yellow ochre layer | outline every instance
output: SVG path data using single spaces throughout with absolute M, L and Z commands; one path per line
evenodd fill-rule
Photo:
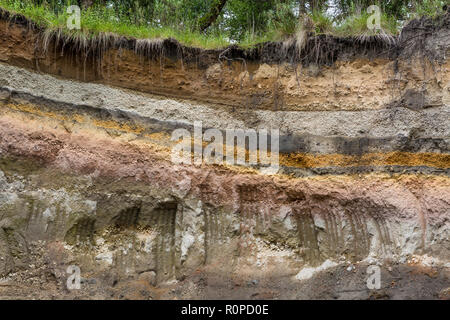
M 450 168 L 450 154 L 440 153 L 416 153 L 397 151 L 384 153 L 380 152 L 357 155 L 331 154 L 318 154 L 302 153 L 280 154 L 279 159 L 279 165 L 298 168 L 348 167 L 361 166 L 423 166 L 441 169 L 445 169 Z M 171 136 L 165 132 L 149 133 L 144 133 L 147 128 L 137 125 L 132 125 L 113 120 L 103 120 L 92 118 L 91 116 L 80 114 L 62 114 L 57 112 L 41 110 L 38 106 L 30 104 L 16 104 L 8 103 L 0 105 L 3 113 L 12 111 L 36 116 L 43 117 L 60 122 L 67 122 L 80 124 L 100 129 L 115 130 L 124 133 L 139 135 L 139 138 L 150 139 L 152 144 L 156 143 L 160 145 L 159 151 L 163 152 L 170 152 L 170 146 L 173 142 L 170 141 Z

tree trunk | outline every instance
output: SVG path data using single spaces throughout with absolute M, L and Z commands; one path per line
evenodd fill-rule
M 201 31 L 205 31 L 212 23 L 214 23 L 220 14 L 227 1 L 228 0 L 213 0 L 213 3 L 210 11 L 202 17 L 199 20 L 199 28 Z

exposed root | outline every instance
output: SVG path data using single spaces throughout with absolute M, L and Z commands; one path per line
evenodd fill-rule
M 146 57 L 157 57 L 162 54 L 164 48 L 163 43 L 164 45 L 164 40 L 162 39 L 137 39 L 135 45 L 135 53 Z

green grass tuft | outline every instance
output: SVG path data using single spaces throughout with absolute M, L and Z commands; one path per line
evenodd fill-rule
M 320 11 L 315 11 L 310 17 L 312 21 L 314 26 L 314 30 L 316 34 L 324 34 L 335 33 L 335 29 L 333 25 L 333 19 L 327 15 L 327 14 Z
M 381 14 L 381 29 L 377 30 L 370 30 L 367 26 L 367 22 L 371 14 L 365 13 L 359 14 L 354 14 L 348 17 L 340 24 L 335 28 L 335 34 L 342 36 L 361 36 L 363 35 L 368 36 L 382 34 L 394 35 L 398 34 L 399 30 L 399 23 L 394 19 L 389 17 L 385 14 Z
M 71 38 L 85 41 L 110 34 L 139 39 L 163 39 L 172 38 L 187 46 L 208 49 L 219 49 L 235 43 L 244 48 L 249 48 L 261 43 L 269 41 L 282 41 L 295 38 L 305 38 L 305 34 L 312 32 L 316 34 L 331 34 L 339 36 L 365 37 L 376 36 L 387 37 L 391 40 L 399 32 L 401 21 L 382 13 L 381 20 L 381 30 L 372 31 L 367 28 L 367 20 L 371 14 L 364 12 L 360 14 L 353 13 L 343 20 L 337 21 L 332 17 L 323 12 L 316 11 L 301 19 L 294 14 L 293 7 L 286 2 L 278 2 L 275 8 L 267 13 L 265 27 L 258 31 L 253 29 L 244 30 L 236 39 L 232 37 L 232 32 L 219 24 L 211 28 L 205 33 L 197 32 L 194 26 L 178 21 L 178 16 L 173 18 L 179 22 L 172 21 L 166 25 L 161 25 L 156 20 L 151 23 L 143 19 L 138 19 L 139 14 L 132 15 L 133 19 L 117 12 L 110 6 L 94 6 L 82 11 L 81 18 L 81 30 L 68 30 L 66 24 L 70 15 L 66 13 L 65 8 L 60 6 L 58 10 L 53 9 L 43 1 L 41 5 L 37 5 L 32 1 L 6 0 L 0 0 L 0 6 L 13 14 L 20 14 L 39 25 L 47 29 L 48 34 L 66 35 Z M 408 19 L 416 18 L 424 15 L 434 17 L 443 13 L 442 6 L 446 0 L 424 0 L 417 1 L 415 7 L 410 10 L 406 17 Z M 129 11 L 139 12 L 134 7 Z M 160 11 L 160 15 L 166 11 Z
M 74 38 L 78 37 L 91 39 L 102 33 L 111 33 L 116 35 L 141 39 L 162 39 L 173 38 L 187 46 L 209 49 L 223 48 L 230 44 L 230 41 L 223 36 L 217 33 L 203 33 L 191 31 L 188 29 L 178 29 L 171 27 L 157 27 L 133 24 L 118 18 L 110 8 L 92 7 L 82 11 L 81 16 L 81 30 L 69 30 L 67 27 L 67 21 L 70 15 L 65 12 L 55 12 L 47 8 L 43 5 L 35 5 L 31 3 L 14 0 L 0 0 L 0 6 L 13 14 L 20 14 L 31 20 L 37 24 L 51 31 L 56 31 L 60 30 L 66 35 Z
M 412 14 L 410 18 L 419 18 L 423 16 L 435 17 L 443 13 L 443 7 L 445 3 L 448 3 L 448 1 L 440 0 L 421 0 L 423 1 L 418 1 Z

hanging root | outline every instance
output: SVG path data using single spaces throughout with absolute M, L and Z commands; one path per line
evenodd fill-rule
M 52 48 L 60 51 L 62 56 L 66 51 L 71 55 L 78 55 L 85 61 L 89 58 L 102 60 L 107 51 L 113 49 L 127 49 L 133 51 L 142 58 L 156 61 L 165 57 L 176 59 L 182 59 L 182 63 L 195 63 L 198 67 L 205 68 L 223 58 L 246 61 L 256 61 L 262 63 L 279 63 L 331 65 L 341 57 L 349 58 L 359 56 L 363 56 L 371 58 L 395 58 L 401 55 L 408 57 L 419 54 L 428 56 L 432 59 L 438 56 L 425 46 L 428 39 L 442 37 L 439 41 L 443 43 L 442 50 L 438 48 L 440 57 L 446 54 L 441 52 L 448 46 L 448 29 L 449 14 L 444 15 L 435 21 L 429 18 L 424 18 L 412 21 L 403 29 L 399 37 L 391 35 L 382 30 L 377 34 L 366 33 L 353 37 L 338 37 L 333 35 L 321 34 L 317 35 L 312 32 L 313 22 L 307 19 L 303 19 L 300 27 L 294 36 L 282 42 L 272 42 L 262 43 L 250 49 L 244 49 L 236 45 L 214 50 L 206 50 L 199 48 L 184 46 L 174 39 L 144 39 L 128 38 L 107 32 L 89 33 L 81 30 L 69 31 L 62 28 L 44 28 L 22 15 L 9 12 L 0 8 L 0 19 L 26 27 L 36 35 L 36 51 L 40 51 L 46 54 Z
M 137 39 L 135 42 L 135 53 L 141 56 L 143 56 L 149 59 L 155 59 L 161 55 L 162 55 L 163 51 L 164 44 L 164 40 L 159 38 L 157 39 Z

